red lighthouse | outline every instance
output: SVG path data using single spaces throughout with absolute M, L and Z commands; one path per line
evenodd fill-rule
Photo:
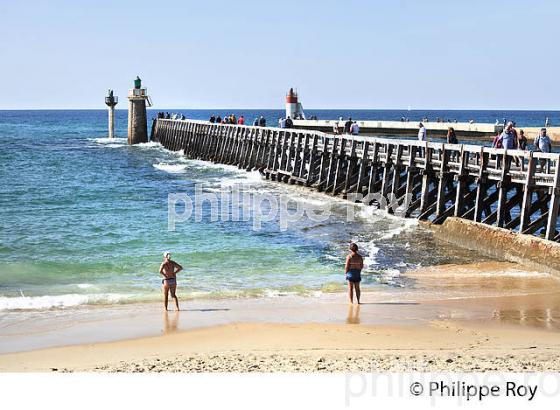
M 289 117 L 292 119 L 305 119 L 302 107 L 298 100 L 297 92 L 294 91 L 291 87 L 286 96 L 286 118 Z

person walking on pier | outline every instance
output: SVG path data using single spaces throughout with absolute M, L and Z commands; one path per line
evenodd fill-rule
M 333 125 L 333 133 L 336 135 L 340 135 L 341 131 L 340 125 L 339 121 L 335 121 L 335 123 Z
M 164 257 L 163 262 L 160 266 L 159 273 L 163 276 L 162 285 L 163 292 L 164 298 L 164 308 L 167 312 L 168 308 L 168 296 L 171 292 L 171 296 L 174 300 L 177 312 L 180 310 L 179 307 L 178 299 L 176 295 L 176 288 L 177 284 L 176 279 L 176 275 L 183 269 L 181 265 L 172 260 L 170 252 L 164 252 Z
M 516 133 L 513 127 L 513 123 L 511 121 L 507 123 L 506 127 L 502 133 L 500 137 L 501 144 L 504 149 L 515 149 L 516 147 Z
M 534 142 L 535 149 L 537 152 L 550 153 L 552 149 L 552 143 L 547 133 L 546 128 L 542 128 L 539 135 L 536 138 Z M 541 172 L 545 172 L 545 167 L 547 160 L 543 158 L 540 160 L 540 164 Z
M 497 141 L 497 145 L 504 149 L 516 149 L 517 145 L 517 134 L 513 128 L 513 124 L 511 121 L 506 124 L 506 126 L 504 130 L 499 137 Z M 506 165 L 508 169 L 511 164 L 511 157 L 507 156 L 506 159 Z M 497 166 L 500 167 L 501 161 L 501 154 L 498 154 L 497 159 Z
M 266 120 L 262 114 L 259 118 L 258 126 L 259 125 L 261 127 L 266 127 Z
M 361 292 L 360 288 L 361 276 L 361 271 L 363 268 L 363 258 L 358 252 L 358 245 L 354 243 L 350 243 L 350 254 L 348 254 L 346 258 L 345 269 L 346 280 L 348 281 L 348 290 L 349 302 L 353 304 L 353 295 L 355 290 L 356 295 L 357 303 L 360 304 L 360 300 Z
M 245 120 L 243 115 L 241 115 L 238 120 L 237 123 L 239 125 L 243 125 L 245 124 Z
M 345 121 L 344 128 L 344 134 L 348 134 L 350 133 L 350 129 L 352 124 L 352 119 L 350 116 L 346 122 Z
M 459 142 L 454 129 L 453 127 L 449 127 L 448 129 L 447 138 L 446 140 L 448 144 L 459 144 Z M 452 162 L 458 161 L 459 157 L 459 152 L 455 150 L 453 150 L 449 158 Z
M 418 126 L 419 127 L 418 136 L 418 140 L 421 141 L 426 141 L 427 139 L 427 134 L 426 129 L 423 123 L 421 121 Z
M 359 135 L 360 128 L 356 121 L 354 121 L 351 126 L 350 129 L 350 133 L 355 136 Z
M 457 138 L 456 133 L 453 127 L 449 127 L 448 129 L 447 138 L 447 143 L 450 144 L 457 144 L 459 143 Z
M 518 142 L 518 149 L 521 150 L 526 151 L 527 149 L 528 140 L 527 139 L 525 135 L 523 130 L 521 130 L 519 131 Z
M 285 128 L 291 129 L 292 127 L 293 129 L 293 121 L 290 116 L 288 116 L 285 121 Z

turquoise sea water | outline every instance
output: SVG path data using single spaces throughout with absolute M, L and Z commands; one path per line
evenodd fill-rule
M 343 289 L 344 283 L 342 268 L 348 242 L 354 240 L 362 247 L 368 265 L 364 273 L 363 286 L 404 288 L 411 284 L 399 276 L 404 270 L 421 265 L 479 260 L 480 256 L 437 243 L 413 221 L 386 216 L 363 208 L 354 208 L 355 221 L 345 222 L 349 204 L 308 190 L 262 181 L 257 173 L 246 173 L 235 168 L 188 160 L 153 143 L 130 147 L 126 143 L 126 111 L 118 111 L 116 140 L 106 139 L 106 110 L 74 111 L 0 111 L 0 301 L 0 310 L 57 308 L 89 304 L 119 303 L 159 300 L 160 282 L 158 270 L 163 250 L 169 250 L 185 268 L 178 281 L 182 298 L 217 297 L 275 296 L 296 293 L 310 296 Z M 330 203 L 332 215 L 326 221 L 315 222 L 305 218 L 281 231 L 277 219 L 264 223 L 261 230 L 253 231 L 253 219 L 237 221 L 210 221 L 210 207 L 204 208 L 202 222 L 189 221 L 178 224 L 175 232 L 168 231 L 167 200 L 169 193 L 193 194 L 195 184 L 203 184 L 203 192 L 227 195 L 231 187 L 240 183 L 248 193 L 290 197 L 290 206 Z M 206 118 L 211 111 L 182 111 L 189 118 Z M 281 115 L 281 111 L 266 111 L 271 121 Z M 245 110 L 249 119 L 258 113 Z M 368 114 L 380 119 L 381 113 Z

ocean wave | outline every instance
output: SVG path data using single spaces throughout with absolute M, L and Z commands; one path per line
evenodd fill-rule
M 117 146 L 121 147 L 122 146 L 126 145 L 128 139 L 124 138 L 110 138 L 106 137 L 104 138 L 89 138 L 86 140 L 91 141 L 92 141 L 98 144 L 105 144 Z
M 0 312 L 30 310 L 40 311 L 73 308 L 90 305 L 110 305 L 139 303 L 160 301 L 161 296 L 159 292 L 141 294 L 133 293 L 129 294 L 113 293 L 82 294 L 74 293 L 58 295 L 28 296 L 0 297 Z M 193 291 L 182 292 L 180 297 L 183 301 L 204 299 L 217 300 L 255 298 L 274 298 L 292 296 L 314 297 L 320 292 L 324 293 L 326 289 L 312 289 L 299 285 L 274 288 L 253 288 L 233 290 Z
M 238 168 L 238 166 L 215 163 L 208 161 L 199 160 L 195 159 L 189 159 L 183 156 L 180 160 L 193 166 L 200 168 L 204 168 L 219 169 L 227 171 L 241 174 L 242 173 L 246 173 L 246 171 Z
M 143 149 L 159 148 L 163 148 L 163 146 L 158 142 L 153 141 L 149 141 L 149 142 L 135 144 L 133 147 Z M 168 152 L 172 152 L 174 151 L 170 151 Z
M 352 242 L 356 243 L 358 245 L 360 252 L 363 256 L 364 269 L 371 269 L 373 266 L 378 265 L 377 256 L 381 250 L 376 244 L 374 240 L 366 242 L 361 241 L 357 238 L 352 238 Z
M 246 171 L 241 171 L 243 172 L 231 178 L 225 178 L 221 180 L 221 187 L 225 188 L 233 186 L 240 184 L 246 186 L 246 185 L 264 183 L 261 174 L 257 171 L 248 172 Z
M 153 163 L 153 167 L 159 170 L 174 174 L 184 172 L 188 165 L 184 164 L 171 164 L 163 162 L 160 163 L 154 164 Z
M 0 311 L 13 310 L 42 310 L 56 308 L 61 308 L 74 307 L 82 305 L 101 304 L 116 304 L 134 300 L 135 295 L 115 294 L 65 294 L 63 295 L 53 295 L 35 296 L 29 297 L 25 296 L 15 297 L 0 297 Z

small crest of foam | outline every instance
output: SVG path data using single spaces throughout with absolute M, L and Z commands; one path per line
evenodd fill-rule
M 106 138 L 88 138 L 89 141 L 93 141 L 99 144 L 106 144 L 110 145 L 119 146 L 119 147 L 124 145 L 128 142 L 126 138 L 110 138 L 104 137 Z
M 173 174 L 180 173 L 184 172 L 188 165 L 184 164 L 170 164 L 162 162 L 163 163 L 153 164 L 153 167 L 159 170 Z

